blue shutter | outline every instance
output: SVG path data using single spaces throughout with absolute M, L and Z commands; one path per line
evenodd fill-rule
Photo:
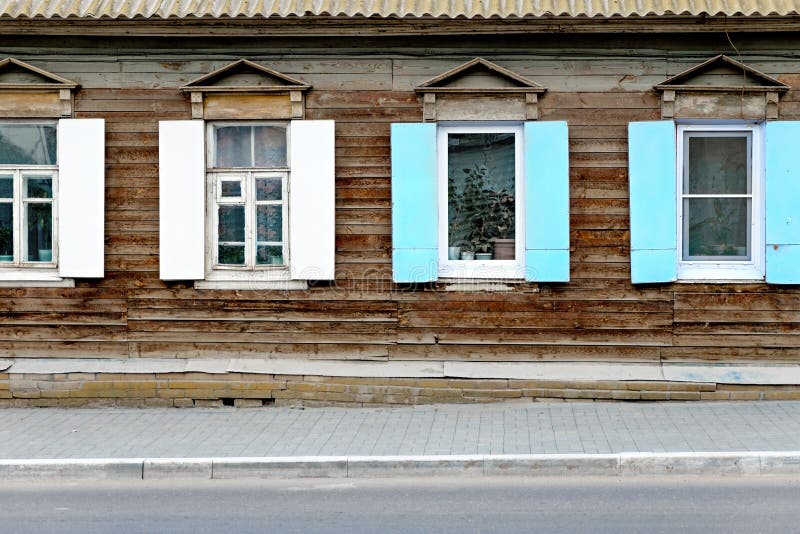
M 547 122 L 526 122 L 524 128 L 525 218 L 525 262 L 526 280 L 545 282 L 569 282 L 569 156 L 567 123 L 562 121 Z
M 766 207 L 766 282 L 778 284 L 800 284 L 800 151 L 797 144 L 800 139 L 800 121 L 778 121 L 766 123 L 766 174 L 765 185 Z
M 436 123 L 394 123 L 391 128 L 392 203 L 393 281 L 406 283 L 435 281 L 438 276 L 438 221 L 436 137 Z
M 630 202 L 631 271 L 632 283 L 648 283 L 669 282 L 677 280 L 677 264 L 676 129 L 673 121 L 652 121 L 648 122 L 633 122 L 629 124 L 629 180 Z

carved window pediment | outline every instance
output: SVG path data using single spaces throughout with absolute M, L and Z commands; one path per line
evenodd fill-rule
M 312 87 L 307 83 L 246 59 L 241 59 L 188 83 L 180 89 L 191 95 L 192 118 L 209 119 L 296 119 L 304 117 L 304 92 Z
M 73 92 L 79 84 L 14 58 L 6 58 L 0 62 L 0 116 L 15 118 L 50 118 L 71 117 L 73 110 Z
M 482 58 L 476 58 L 416 86 L 415 91 L 423 95 L 424 120 L 428 122 L 442 120 L 534 120 L 538 118 L 538 95 L 547 91 L 543 86 L 516 73 Z
M 661 93 L 662 118 L 691 119 L 741 119 L 760 120 L 777 119 L 780 94 L 790 89 L 788 85 L 766 74 L 724 55 L 718 55 L 686 70 L 653 87 Z

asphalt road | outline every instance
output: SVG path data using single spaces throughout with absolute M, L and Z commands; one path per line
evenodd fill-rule
M 548 479 L 492 478 L 357 480 L 209 481 L 170 481 L 3 484 L 0 488 L 0 533 L 182 532 L 201 533 L 222 532 L 532 532 L 629 533 L 689 532 L 716 533 L 797 532 L 800 527 L 800 478 L 742 478 L 720 479 L 670 477 L 645 479 Z

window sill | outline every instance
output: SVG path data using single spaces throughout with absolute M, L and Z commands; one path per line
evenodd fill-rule
M 518 290 L 519 286 L 530 285 L 534 287 L 526 287 L 525 290 L 529 292 L 539 292 L 538 285 L 534 282 L 530 282 L 519 279 L 511 279 L 495 278 L 491 279 L 469 278 L 439 278 L 438 283 L 442 285 L 445 291 L 468 292 L 506 292 Z
M 689 263 L 679 264 L 677 271 L 677 283 L 711 284 L 718 283 L 748 284 L 765 282 L 765 274 L 761 268 L 755 265 L 734 266 L 717 264 L 710 268 Z
M 477 261 L 472 260 L 470 261 L 449 261 L 440 267 L 439 274 L 439 279 L 452 279 L 460 281 L 469 280 L 495 281 L 499 280 L 506 281 L 515 281 L 524 282 L 525 278 L 525 272 L 524 268 L 514 261 L 496 260 Z
M 278 280 L 252 280 L 248 281 L 238 280 L 201 280 L 194 282 L 194 289 L 219 289 L 224 290 L 228 289 L 235 290 L 278 290 L 282 291 L 291 290 L 304 290 L 308 289 L 308 283 L 303 280 L 288 280 L 284 281 Z
M 444 286 L 445 291 L 462 292 L 506 292 L 513 291 L 514 287 L 505 283 L 500 283 L 488 281 L 473 282 L 466 281 L 464 282 L 458 282 L 448 283 Z
M 34 268 L 30 269 L 18 268 L 0 268 L 0 287 L 6 288 L 15 287 L 59 287 L 70 288 L 75 287 L 74 279 L 59 277 L 57 269 L 48 269 Z
M 194 285 L 195 289 L 223 289 L 246 290 L 304 290 L 309 288 L 306 280 L 292 280 L 288 269 L 271 269 L 260 271 L 247 271 L 221 270 L 208 272 L 204 280 L 195 281 Z
M 685 284 L 744 284 L 765 283 L 765 277 L 755 278 L 746 279 L 748 278 L 730 279 L 713 278 L 701 279 L 680 279 L 676 280 L 676 283 Z

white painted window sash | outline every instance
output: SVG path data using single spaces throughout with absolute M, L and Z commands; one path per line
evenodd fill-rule
M 13 181 L 13 199 L 0 199 L 1 203 L 12 204 L 13 220 L 13 262 L 0 262 L 0 269 L 7 270 L 16 270 L 37 269 L 57 274 L 58 221 L 57 212 L 57 190 L 58 186 L 57 173 L 57 166 L 16 166 L 0 165 L 0 176 L 11 176 Z M 27 216 L 26 207 L 30 204 L 49 204 L 51 208 L 51 239 L 52 261 L 48 262 L 26 260 L 28 248 L 26 226 Z M 52 189 L 52 199 L 31 199 L 25 198 L 24 182 L 26 176 L 33 176 L 51 179 Z
M 284 172 L 253 172 L 251 181 L 252 183 L 252 197 L 253 207 L 249 209 L 248 213 L 252 216 L 253 229 L 252 236 L 255 246 L 253 253 L 254 268 L 268 268 L 268 265 L 257 265 L 255 262 L 257 255 L 257 246 L 280 246 L 282 249 L 283 265 L 279 266 L 270 266 L 273 268 L 286 268 L 289 264 L 289 259 L 288 234 L 289 230 L 288 225 L 289 216 L 287 207 L 288 191 L 288 173 Z M 278 242 L 268 241 L 258 241 L 257 222 L 257 206 L 265 205 L 280 206 L 282 215 L 282 241 Z M 257 180 L 262 178 L 267 179 L 281 179 L 281 200 L 258 200 L 256 193 L 256 184 Z
M 289 270 L 290 253 L 289 248 L 289 218 L 288 193 L 289 171 L 288 167 L 272 168 L 229 168 L 215 167 L 216 152 L 214 128 L 221 126 L 251 126 L 266 125 L 287 126 L 282 122 L 216 121 L 207 125 L 207 152 L 208 170 L 207 174 L 206 235 L 206 281 L 213 283 L 235 282 L 254 283 L 269 281 L 286 281 L 290 279 Z M 245 265 L 222 265 L 218 263 L 218 246 L 226 242 L 219 243 L 219 209 L 220 205 L 243 205 L 245 212 Z M 256 206 L 265 204 L 282 205 L 283 240 L 282 245 L 284 265 L 256 264 L 257 247 L 260 244 L 279 244 L 269 242 L 258 242 L 257 237 L 257 223 Z M 282 201 L 256 201 L 256 180 L 260 178 L 281 179 Z M 241 197 L 221 197 L 221 181 L 241 181 Z M 250 129 L 251 151 L 251 162 L 254 161 L 254 130 Z M 287 135 L 287 163 L 289 148 Z
M 206 158 L 208 171 L 221 172 L 241 172 L 258 169 L 254 168 L 237 167 L 233 168 L 216 167 L 216 140 L 214 134 L 214 127 L 237 126 L 282 126 L 286 128 L 288 133 L 289 123 L 282 121 L 214 121 L 206 123 L 206 143 L 207 151 Z M 288 161 L 290 139 L 287 132 L 287 167 L 272 167 L 268 169 L 262 169 L 269 171 L 280 171 L 289 172 Z M 255 156 L 254 152 L 255 148 L 254 129 L 250 129 L 250 158 L 251 162 L 255 161 Z
M 247 191 L 248 177 L 247 173 L 239 173 L 227 175 L 224 173 L 217 173 L 209 178 L 212 183 L 212 198 L 217 199 L 212 208 L 214 222 L 212 228 L 213 241 L 212 242 L 213 264 L 214 268 L 247 268 L 249 256 L 247 242 L 248 232 L 247 203 L 248 196 Z M 238 242 L 220 241 L 219 236 L 219 212 L 223 206 L 243 206 L 245 214 L 244 242 Z M 245 264 L 241 266 L 229 265 L 219 265 L 218 251 L 220 245 L 241 245 L 244 244 L 244 252 Z M 241 186 L 240 197 L 236 198 L 229 197 L 223 198 L 221 192 L 221 182 L 239 181 Z
M 523 128 L 522 124 L 485 123 L 440 125 L 437 130 L 438 195 L 439 199 L 438 227 L 439 235 L 439 277 L 446 279 L 517 279 L 524 278 L 525 273 L 524 256 L 525 230 L 524 191 L 524 157 Z M 515 260 L 449 260 L 447 251 L 449 235 L 448 228 L 449 217 L 448 186 L 448 136 L 452 133 L 514 133 L 515 140 Z
M 285 201 L 288 190 L 288 173 L 282 172 L 252 171 L 238 172 L 232 173 L 218 172 L 209 174 L 208 180 L 211 185 L 209 211 L 212 215 L 208 235 L 212 236 L 210 246 L 210 266 L 212 270 L 243 271 L 286 269 L 289 263 L 288 238 L 288 215 Z M 244 207 L 245 213 L 245 265 L 234 265 L 218 264 L 218 245 L 241 245 L 236 242 L 223 242 L 219 240 L 219 207 L 225 205 L 239 205 Z M 283 207 L 282 224 L 283 242 L 257 242 L 257 230 L 256 209 L 257 205 L 279 205 Z M 256 180 L 259 178 L 281 179 L 282 201 L 256 201 Z M 256 263 L 257 248 L 258 244 L 282 246 L 284 265 L 260 265 Z M 242 181 L 242 197 L 233 197 L 222 198 L 219 189 L 222 181 Z
M 35 281 L 44 280 L 58 281 L 62 280 L 58 274 L 57 264 L 58 252 L 58 178 L 58 165 L 0 165 L 0 175 L 11 175 L 13 182 L 13 199 L 9 202 L 13 203 L 13 262 L 0 262 L 0 281 L 25 280 Z M 27 234 L 24 222 L 25 205 L 29 202 L 24 199 L 23 181 L 25 176 L 32 174 L 52 179 L 52 199 L 40 199 L 51 204 L 51 218 L 52 222 L 51 235 L 52 262 L 33 262 L 25 260 L 27 249 Z M 3 121 L 4 124 L 55 125 L 55 121 L 27 120 Z
M 763 123 L 742 122 L 734 123 L 712 123 L 698 124 L 678 124 L 676 164 L 677 172 L 677 221 L 678 279 L 688 281 L 763 280 L 765 273 L 764 244 L 765 220 L 764 207 L 764 144 Z M 751 198 L 750 219 L 749 223 L 751 260 L 683 260 L 684 230 L 684 219 L 683 200 L 689 198 Z M 684 193 L 685 154 L 684 145 L 686 134 L 694 132 L 714 134 L 719 133 L 749 133 L 751 137 L 751 192 L 747 194 L 694 194 Z

